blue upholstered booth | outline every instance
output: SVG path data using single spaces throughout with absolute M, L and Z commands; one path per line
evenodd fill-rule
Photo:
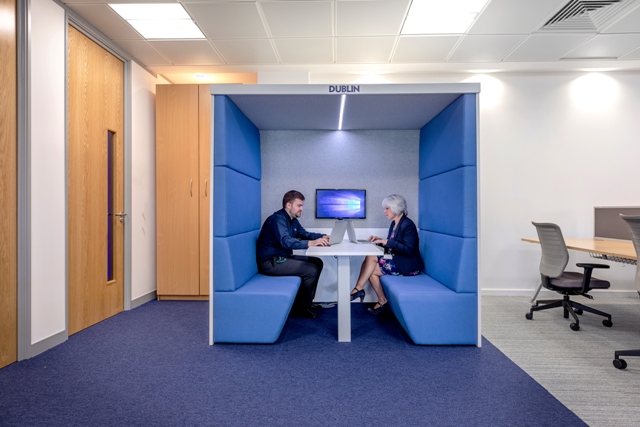
M 418 220 L 421 253 L 425 266 L 424 274 L 412 277 L 382 276 L 382 283 L 393 312 L 415 344 L 478 344 L 477 225 L 476 130 L 476 94 L 463 94 L 422 128 L 420 135 L 419 194 L 419 207 Z
M 426 266 L 422 274 L 412 277 L 383 276 L 382 282 L 392 310 L 415 344 L 478 344 L 477 212 L 476 129 L 476 93 L 466 93 L 457 98 L 421 129 L 419 161 L 419 203 L 417 216 L 420 239 L 420 250 Z M 258 274 L 255 259 L 255 246 L 261 223 L 261 181 L 260 137 L 258 129 L 227 96 L 215 95 L 214 100 L 214 268 L 214 342 L 271 343 L 278 339 L 300 284 L 298 277 L 269 277 Z
M 300 283 L 300 277 L 269 277 L 258 274 L 255 258 L 256 243 L 261 223 L 261 171 L 259 131 L 227 96 L 215 96 L 214 107 L 215 114 L 214 121 L 215 142 L 214 151 L 214 230 L 214 342 L 253 343 L 274 343 L 278 338 L 291 308 Z

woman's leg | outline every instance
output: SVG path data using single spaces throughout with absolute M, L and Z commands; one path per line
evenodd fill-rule
M 355 286 L 351 293 L 352 294 L 360 290 L 362 290 L 377 266 L 378 264 L 377 256 L 370 256 L 366 256 L 362 264 L 360 274 Z
M 378 303 L 373 307 L 376 309 L 383 305 L 387 303 L 387 299 L 381 284 L 380 277 L 382 273 L 379 266 L 376 261 L 375 267 L 370 277 L 369 276 L 369 281 L 372 287 L 378 298 Z

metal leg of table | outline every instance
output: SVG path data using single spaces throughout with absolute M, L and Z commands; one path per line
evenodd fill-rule
M 350 290 L 350 258 L 347 256 L 337 256 L 338 272 L 338 341 L 341 342 L 351 342 L 351 315 Z

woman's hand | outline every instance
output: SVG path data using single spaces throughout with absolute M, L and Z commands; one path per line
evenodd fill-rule
M 381 239 L 376 237 L 372 242 L 372 243 L 376 244 L 380 244 L 384 246 L 386 246 L 388 241 L 388 239 Z

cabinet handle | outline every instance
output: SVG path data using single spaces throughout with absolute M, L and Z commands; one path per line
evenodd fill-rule
M 205 179 L 205 197 L 208 197 L 207 190 L 208 185 L 208 181 L 209 180 Z
M 193 181 L 191 178 L 190 183 L 190 194 L 191 198 L 193 196 L 192 191 L 192 185 Z

